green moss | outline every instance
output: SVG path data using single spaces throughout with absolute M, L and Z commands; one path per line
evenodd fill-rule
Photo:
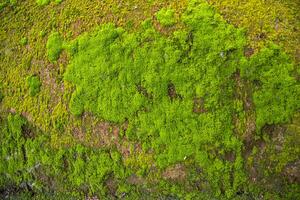
M 128 119 L 129 125 L 126 135 L 130 138 L 150 143 L 156 155 L 155 159 L 157 167 L 164 168 L 175 163 L 182 162 L 188 157 L 196 162 L 205 171 L 206 177 L 217 196 L 224 195 L 231 197 L 235 192 L 245 181 L 245 175 L 243 171 L 243 164 L 240 153 L 241 143 L 234 135 L 231 122 L 234 105 L 232 98 L 234 85 L 230 78 L 237 69 L 237 58 L 241 58 L 243 54 L 244 37 L 243 32 L 227 24 L 206 4 L 193 2 L 183 18 L 187 28 L 176 32 L 170 38 L 157 33 L 149 21 L 144 23 L 139 32 L 129 33 L 110 24 L 102 25 L 93 32 L 82 36 L 77 39 L 78 47 L 77 52 L 73 55 L 65 74 L 65 80 L 72 82 L 77 87 L 70 101 L 70 111 L 77 115 L 85 111 L 92 112 L 105 120 L 121 123 Z M 207 148 L 217 148 L 219 144 L 223 151 L 233 151 L 237 162 L 233 165 L 221 159 L 221 155 L 212 155 L 206 152 Z M 207 113 L 197 114 L 193 111 L 194 101 L 196 97 L 205 99 L 205 107 L 208 111 Z M 225 184 L 226 194 L 221 194 L 220 184 Z M 234 185 L 230 184 L 230 173 L 234 173 Z M 142 169 L 138 171 L 143 175 L 147 170 Z M 198 130 L 202 130 L 202 134 L 200 139 Z
M 54 3 L 59 4 L 64 0 L 36 0 L 36 2 L 39 6 L 43 6 L 47 5 L 51 2 L 56 2 Z
M 39 32 L 39 36 L 43 38 L 44 37 L 45 37 L 47 33 L 45 32 L 47 31 L 42 30 Z
M 18 116 L 9 115 L 7 119 L 7 123 L 1 122 L 1 154 L 0 163 L 1 161 L 0 170 L 0 185 L 3 186 L 9 178 L 8 174 L 16 174 L 18 171 L 23 169 L 23 165 L 24 159 L 22 152 L 22 146 L 25 142 L 23 138 L 22 131 L 22 127 L 25 123 L 24 119 Z M 25 174 L 21 174 L 21 176 L 14 176 L 10 178 L 16 183 L 20 184 Z
M 202 168 L 212 190 L 216 196 L 233 197 L 239 189 L 245 184 L 247 179 L 243 168 L 244 163 L 241 153 L 242 143 L 236 136 L 233 129 L 233 114 L 243 112 L 242 102 L 237 103 L 233 100 L 235 84 L 232 78 L 237 71 L 241 71 L 242 78 L 253 82 L 254 91 L 253 100 L 255 105 L 257 133 L 266 124 L 277 124 L 287 122 L 292 114 L 298 109 L 299 86 L 290 74 L 293 67 L 292 62 L 278 47 L 272 45 L 258 53 L 249 60 L 244 57 L 244 48 L 246 39 L 242 31 L 228 24 L 207 4 L 194 1 L 182 17 L 185 27 L 176 31 L 170 37 L 164 36 L 156 31 L 149 20 L 145 21 L 138 32 L 128 32 L 111 24 L 104 24 L 91 33 L 83 35 L 71 43 L 78 45 L 71 52 L 72 58 L 64 76 L 66 80 L 74 84 L 76 89 L 71 98 L 70 109 L 75 115 L 80 115 L 84 111 L 91 112 L 107 121 L 122 123 L 128 120 L 129 124 L 125 134 L 128 138 L 148 143 L 154 151 L 156 166 L 162 169 L 179 162 L 184 162 L 186 158 L 194 160 L 197 165 Z M 194 111 L 195 99 L 203 99 L 200 113 Z M 227 152 L 232 152 L 235 158 L 232 163 L 223 158 Z M 138 173 L 143 176 L 147 170 L 140 169 Z M 218 149 L 211 153 L 209 149 Z M 273 99 L 276 94 L 278 99 Z M 259 84 L 255 86 L 258 80 Z
M 50 0 L 36 0 L 36 3 L 40 6 L 48 5 L 50 2 Z
M 299 1 L 287 0 L 288 1 L 278 0 L 263 1 L 257 0 L 242 1 L 222 0 L 210 0 L 208 2 L 218 9 L 229 22 L 244 28 L 247 30 L 248 42 L 251 47 L 256 51 L 268 45 L 268 41 L 272 41 L 281 46 L 299 62 L 299 48 L 300 40 L 298 27 L 300 26 L 299 16 L 300 10 L 300 5 Z
M 23 37 L 20 41 L 20 44 L 23 46 L 27 45 L 28 41 L 27 37 Z
M 0 56 L 0 77 L 4 98 L 0 106 L 0 110 L 21 113 L 50 136 L 45 138 L 42 132 L 35 132 L 34 138 L 26 138 L 26 122 L 14 132 L 6 125 L 1 124 L 1 158 L 0 166 L 14 165 L 13 170 L 1 172 L 1 183 L 14 183 L 17 187 L 26 183 L 36 193 L 48 191 L 55 194 L 45 197 L 51 199 L 81 199 L 93 196 L 109 199 L 110 195 L 128 199 L 157 199 L 161 198 L 196 199 L 228 199 L 259 198 L 263 196 L 270 198 L 297 199 L 297 184 L 284 183 L 280 189 L 271 190 L 276 181 L 267 179 L 263 184 L 250 188 L 252 180 L 248 180 L 249 172 L 244 170 L 244 155 L 249 141 L 238 137 L 244 134 L 251 138 L 255 133 L 247 130 L 249 125 L 257 127 L 257 132 L 267 124 L 289 122 L 291 116 L 298 108 L 298 84 L 292 76 L 292 62 L 278 47 L 268 46 L 248 60 L 243 54 L 246 37 L 242 31 L 228 24 L 208 4 L 193 2 L 182 17 L 187 1 L 129 1 L 125 3 L 114 1 L 75 1 L 66 1 L 60 6 L 51 5 L 43 7 L 36 6 L 34 1 L 21 1 L 14 7 L 7 5 L 0 23 L 5 31 L 0 31 L 2 50 Z M 268 158 L 261 168 L 279 178 L 286 165 L 297 160 L 296 135 L 291 137 L 284 134 L 285 142 L 282 152 L 271 152 L 274 166 L 268 171 Z M 116 134 L 115 128 L 107 128 L 109 133 L 105 134 L 99 124 L 100 120 L 121 124 L 123 139 L 116 137 L 110 147 L 93 145 L 107 142 L 112 134 Z M 28 89 L 26 79 L 27 74 L 38 74 L 43 83 L 43 88 L 35 98 L 27 98 Z M 182 180 L 164 180 L 162 173 L 175 163 L 187 168 L 181 173 L 188 175 Z M 154 16 L 156 10 L 165 10 L 159 21 L 171 21 L 177 25 L 171 28 L 156 25 L 156 20 L 148 20 L 139 27 L 140 21 Z M 45 35 L 55 29 L 68 40 L 79 37 L 71 42 L 64 43 L 60 34 L 50 34 L 47 48 Z M 293 34 L 283 33 L 283 40 L 290 40 L 286 47 L 293 51 Z M 26 49 L 17 45 L 25 34 L 31 40 Z M 254 47 L 264 46 L 253 37 L 247 37 Z M 288 31 L 292 30 L 291 18 L 287 16 L 289 23 L 280 22 Z M 69 57 L 57 60 L 63 48 L 67 49 Z M 257 170 L 255 156 L 259 156 L 263 148 L 248 161 Z M 249 83 L 249 88 L 236 88 L 243 81 Z M 246 91 L 250 93 L 246 102 L 240 95 Z M 20 156 L 24 145 L 28 161 Z M 130 182 L 128 176 L 133 173 L 139 178 Z M 263 41 L 273 38 L 268 32 L 262 31 L 267 36 Z M 191 169 L 195 170 L 195 178 L 190 180 Z M 80 141 L 94 148 L 76 145 Z M 254 20 L 253 24 L 245 27 L 255 27 L 260 23 Z M 8 162 L 4 155 L 15 158 Z M 90 32 L 100 22 L 104 24 Z M 111 181 L 116 188 L 107 187 Z M 242 5 L 256 4 L 250 1 Z M 131 144 L 129 149 L 123 140 Z M 240 70 L 242 75 L 242 81 L 238 76 Z M 16 137 L 18 131 L 24 136 Z M 165 14 L 171 9 L 174 14 Z M 249 111 L 254 121 L 249 120 Z M 121 165 L 124 160 L 126 169 Z M 235 20 L 244 20 L 243 16 Z M 7 120 L 1 117 L 1 123 Z M 139 152 L 141 143 L 143 152 Z M 262 13 L 257 12 L 257 19 Z M 107 24 L 112 21 L 117 25 Z M 125 28 L 118 28 L 126 24 Z
M 5 7 L 9 5 L 12 6 L 16 6 L 17 4 L 17 0 L 4 0 L 0 2 L 0 11 L 5 8 Z
M 59 4 L 64 0 L 55 0 L 55 3 Z
M 7 1 L 3 1 L 5 2 L 1 2 L 0 5 L 0 10 L 1 12 L 3 8 L 4 9 L 7 5 Z
M 76 92 L 73 93 L 71 98 L 70 101 L 69 108 L 70 106 L 70 111 L 73 115 L 78 116 L 79 116 L 83 113 L 84 109 L 84 103 L 82 97 L 84 96 L 81 91 L 82 91 L 81 89 L 77 88 Z
M 176 22 L 174 14 L 175 14 L 174 10 L 170 9 L 162 8 L 161 10 L 156 13 L 156 17 L 160 24 L 164 26 L 171 26 L 175 24 Z
M 300 100 L 299 96 L 300 92 L 300 86 L 292 75 L 293 67 L 292 63 L 288 56 L 281 51 L 279 47 L 275 46 L 270 46 L 269 48 L 265 48 L 251 58 L 249 62 L 243 67 L 241 72 L 242 76 L 249 78 L 253 83 L 254 93 L 253 98 L 256 111 L 256 126 L 259 131 L 265 124 L 274 124 L 287 123 L 298 108 L 300 104 Z
M 50 0 L 36 0 L 36 3 L 40 6 L 48 5 L 50 2 Z
M 39 77 L 35 76 L 30 76 L 28 77 L 27 78 L 27 88 L 28 86 L 30 96 L 34 96 L 38 94 L 40 91 L 41 83 Z
M 58 59 L 63 48 L 63 41 L 58 32 L 52 32 L 48 38 L 48 39 L 46 47 L 47 49 L 47 53 L 49 61 L 54 62 Z
M 64 192 L 68 196 L 72 196 L 73 190 L 77 190 L 76 196 L 83 196 L 83 190 L 81 188 L 87 186 L 89 192 L 103 197 L 107 192 L 106 187 L 104 184 L 109 175 L 113 173 L 116 178 L 124 180 L 127 176 L 122 167 L 122 161 L 116 158 L 117 152 L 114 152 L 111 157 L 110 153 L 100 150 L 93 149 L 80 145 L 76 145 L 70 148 L 52 149 L 49 145 L 49 138 L 41 133 L 35 137 L 32 135 L 38 133 L 36 129 L 31 129 L 25 119 L 17 115 L 9 115 L 6 119 L 1 121 L 0 138 L 0 142 L 1 146 L 0 151 L 0 188 L 10 187 L 8 185 L 15 185 L 19 187 L 25 184 L 30 185 L 30 190 L 39 191 L 46 189 L 41 181 L 41 177 L 51 177 L 51 181 L 60 187 L 56 194 L 62 193 L 66 190 L 69 192 Z

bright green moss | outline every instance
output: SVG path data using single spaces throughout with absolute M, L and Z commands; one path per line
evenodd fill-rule
M 298 85 L 289 73 L 293 66 L 288 57 L 277 48 L 272 46 L 262 51 L 249 60 L 244 57 L 244 48 L 246 41 L 243 31 L 227 24 L 208 4 L 197 1 L 193 1 L 182 18 L 185 28 L 176 31 L 169 37 L 164 36 L 156 31 L 149 20 L 144 22 L 139 31 L 130 33 L 111 24 L 102 25 L 91 33 L 82 36 L 72 42 L 71 60 L 65 74 L 65 80 L 69 81 L 75 85 L 76 89 L 71 98 L 70 109 L 73 114 L 78 115 L 85 111 L 90 112 L 105 120 L 120 123 L 129 120 L 129 126 L 125 133 L 128 138 L 135 139 L 148 144 L 155 153 L 156 166 L 163 169 L 173 164 L 184 161 L 188 158 L 194 160 L 197 166 L 201 167 L 213 193 L 218 196 L 232 197 L 245 184 L 247 179 L 244 170 L 244 164 L 241 152 L 243 143 L 234 134 L 233 116 L 236 112 L 243 112 L 243 106 L 239 104 L 239 111 L 234 100 L 235 82 L 233 78 L 237 72 L 241 70 L 242 77 L 253 82 L 260 81 L 253 94 L 256 116 L 256 125 L 258 133 L 265 124 L 286 122 L 289 118 L 300 106 L 296 97 L 300 94 Z M 228 151 L 236 158 L 231 162 L 223 158 Z M 200 99 L 200 111 L 195 110 L 196 99 Z M 213 153 L 208 150 L 219 149 Z
M 36 0 L 36 2 L 39 6 L 43 6 L 47 5 L 51 2 L 54 2 L 55 4 L 59 4 L 64 0 Z
M 133 66 L 133 62 L 128 58 L 137 44 L 136 37 L 133 35 L 126 34 L 128 37 L 124 38 L 124 44 L 121 38 L 124 33 L 124 29 L 116 28 L 110 24 L 104 26 L 89 37 L 90 36 L 83 36 L 78 39 L 78 50 L 73 51 L 73 53 L 77 51 L 65 75 L 65 79 L 78 85 L 76 92 L 72 96 L 70 107 L 72 113 L 79 116 L 83 111 L 83 109 L 91 111 L 108 120 L 118 122 L 122 122 L 128 117 L 136 112 L 146 98 L 137 92 L 138 77 L 130 72 L 136 69 L 125 68 Z
M 48 5 L 50 2 L 50 0 L 36 0 L 36 3 L 40 6 Z
M 197 2 L 190 5 L 190 8 L 183 18 L 186 25 L 184 30 L 176 31 L 172 37 L 166 37 L 156 32 L 149 21 L 145 22 L 139 32 L 129 33 L 122 29 L 109 24 L 101 26 L 93 32 L 82 36 L 77 39 L 78 48 L 72 58 L 65 74 L 65 80 L 72 82 L 77 87 L 70 101 L 70 111 L 77 115 L 85 111 L 89 111 L 108 121 L 117 122 L 123 122 L 128 118 L 130 126 L 126 132 L 127 137 L 150 143 L 156 154 L 156 165 L 160 168 L 164 168 L 172 164 L 183 161 L 187 158 L 195 159 L 197 164 L 203 168 L 209 181 L 216 195 L 221 195 L 219 189 L 221 184 L 226 183 L 226 193 L 228 197 L 232 196 L 239 186 L 245 182 L 245 176 L 243 172 L 243 163 L 241 159 L 237 160 L 236 167 L 218 158 L 210 158 L 207 149 L 222 146 L 223 151 L 233 151 L 237 159 L 240 158 L 241 143 L 233 134 L 231 117 L 233 112 L 234 103 L 232 100 L 234 85 L 230 78 L 237 69 L 238 58 L 242 57 L 244 41 L 244 36 L 242 32 L 227 24 L 206 4 L 201 4 Z M 204 98 L 206 113 L 193 113 L 194 98 Z M 236 173 L 235 184 L 231 185 L 229 181 L 231 170 Z
M 25 120 L 19 116 L 9 115 L 6 123 L 1 122 L 1 130 L 0 128 L 1 133 L 0 137 L 1 139 L 0 160 L 0 186 L 4 185 L 9 178 L 9 174 L 16 174 L 18 170 L 23 170 L 23 166 L 24 158 L 22 152 L 22 146 L 25 142 L 22 133 L 22 127 L 25 123 Z M 12 181 L 16 182 L 20 184 L 23 178 L 24 174 L 21 174 L 21 176 L 15 176 L 11 177 Z
M 62 2 L 64 0 L 55 0 L 54 2 L 58 4 Z
M 162 8 L 161 10 L 156 13 L 156 17 L 160 24 L 164 26 L 171 26 L 175 24 L 176 22 L 174 14 L 175 14 L 174 10 L 170 9 Z
M 42 29 L 39 33 L 39 36 L 43 38 L 44 37 L 46 36 L 46 32 L 43 30 Z
M 81 89 L 77 88 L 76 92 L 73 93 L 70 101 L 69 108 L 70 106 L 70 111 L 73 115 L 78 116 L 79 116 L 83 113 L 84 109 L 84 103 L 82 99 L 83 95 L 84 96 L 81 91 L 82 91 Z
M 35 76 L 30 76 L 28 77 L 27 78 L 27 88 L 28 86 L 30 96 L 34 96 L 38 94 L 40 90 L 41 84 L 40 79 L 39 81 L 39 77 Z
M 54 62 L 58 59 L 63 48 L 63 41 L 61 37 L 58 32 L 53 32 L 48 38 L 47 45 L 46 45 L 48 57 L 49 61 Z
M 27 45 L 28 41 L 27 37 L 23 37 L 20 41 L 20 44 L 23 46 Z
M 252 81 L 254 90 L 253 99 L 256 111 L 256 125 L 258 131 L 265 125 L 285 123 L 289 122 L 290 118 L 300 106 L 300 86 L 292 75 L 293 66 L 291 61 L 288 56 L 281 51 L 279 47 L 275 46 L 270 46 L 269 48 L 265 48 L 259 53 L 250 58 L 250 61 L 245 64 L 242 69 L 242 75 Z

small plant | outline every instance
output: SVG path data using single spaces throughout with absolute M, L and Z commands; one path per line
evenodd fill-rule
M 48 5 L 50 2 L 50 0 L 36 0 L 36 3 L 40 6 Z
M 57 4 L 60 4 L 63 0 L 55 0 L 53 1 Z
M 54 62 L 58 59 L 63 48 L 63 41 L 61 37 L 58 32 L 54 32 L 53 34 L 52 32 L 48 39 L 46 47 L 47 48 L 47 52 L 49 61 Z
M 36 0 L 36 2 L 39 6 L 43 6 L 47 5 L 52 1 L 57 4 L 61 3 L 63 0 Z
M 39 36 L 43 38 L 44 37 L 45 37 L 47 32 L 43 30 L 42 29 L 39 33 Z
M 40 79 L 36 76 L 31 76 L 27 78 L 27 85 L 29 89 L 29 92 L 30 96 L 34 96 L 38 94 L 40 90 L 41 82 L 40 84 Z
M 23 37 L 20 41 L 20 43 L 23 47 L 24 46 L 28 44 L 28 40 L 27 37 Z
M 174 15 L 174 13 L 175 13 L 173 9 L 163 8 L 161 10 L 156 13 L 157 20 L 158 20 L 161 25 L 166 26 L 171 26 L 175 24 L 176 22 Z

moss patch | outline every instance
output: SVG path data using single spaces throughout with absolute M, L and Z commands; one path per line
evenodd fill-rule
M 300 5 L 299 1 L 294 1 L 290 0 L 286 1 L 281 0 L 277 1 L 272 0 L 268 1 L 253 0 L 247 1 L 237 1 L 225 0 L 221 1 L 217 0 L 210 0 L 208 1 L 223 14 L 227 21 L 241 27 L 245 27 L 248 33 L 248 41 L 251 47 L 257 50 L 266 45 L 268 41 L 272 41 L 280 45 L 295 58 L 299 63 L 299 52 L 300 41 L 299 32 L 300 22 L 299 17 L 300 9 L 299 11 Z

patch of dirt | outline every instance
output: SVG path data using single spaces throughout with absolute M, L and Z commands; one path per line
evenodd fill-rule
M 28 138 L 33 139 L 35 136 L 34 132 L 31 130 L 29 126 L 25 124 L 26 125 L 24 125 L 21 127 L 23 136 L 24 138 Z
M 20 186 L 12 185 L 8 185 L 4 187 L 1 187 L 0 190 L 0 199 L 13 199 L 18 197 L 18 194 L 20 194 L 26 191 L 27 193 L 27 189 L 28 185 L 26 183 L 24 184 L 21 183 Z M 33 197 L 34 193 L 30 190 L 29 190 L 31 193 L 31 197 Z
M 110 195 L 111 199 L 116 199 L 117 197 L 116 195 L 118 187 L 118 184 L 116 180 L 113 176 L 111 176 L 106 180 L 105 185 L 107 186 L 108 192 Z
M 266 148 L 266 144 L 264 140 L 262 139 L 255 140 L 254 137 L 253 139 L 248 141 L 244 141 L 244 148 L 245 146 L 243 153 L 245 159 L 247 159 L 250 155 L 251 154 L 254 147 L 257 147 L 259 150 L 259 154 L 263 154 Z
M 71 24 L 71 28 L 70 28 L 72 31 L 74 39 L 75 38 L 80 35 L 83 31 L 82 29 L 83 21 L 79 19 L 78 20 Z
M 33 117 L 28 113 L 27 112 L 23 112 L 22 111 L 21 116 L 27 119 L 27 121 L 32 122 L 30 123 L 34 123 Z M 14 114 L 16 113 L 15 111 Z
M 297 63 L 299 64 L 300 62 L 300 49 L 297 49 L 295 52 L 295 58 Z
M 176 99 L 178 96 L 176 92 L 175 85 L 173 83 L 169 83 L 168 86 L 168 95 L 172 101 L 173 100 Z
M 286 177 L 287 180 L 291 183 L 298 183 L 299 185 L 300 181 L 300 160 L 297 161 L 292 163 L 290 163 L 284 168 L 283 173 L 282 173 L 284 177 Z
M 282 146 L 284 142 L 284 133 L 286 132 L 287 128 L 283 126 L 277 125 L 269 125 L 267 124 L 262 128 L 262 132 L 268 134 L 270 137 L 273 143 L 277 145 L 276 146 L 280 145 L 282 148 Z
M 165 180 L 166 179 L 177 181 L 181 181 L 185 180 L 185 179 L 187 175 L 186 169 L 184 165 L 180 164 L 176 164 L 176 165 L 168 167 L 163 173 L 162 176 Z
M 205 113 L 209 111 L 205 108 L 204 103 L 204 98 L 202 97 L 200 98 L 196 98 L 194 99 L 194 103 L 193 112 L 198 114 L 203 113 Z
M 234 77 L 236 84 L 235 98 L 243 103 L 244 118 L 241 121 L 238 114 L 234 115 L 233 119 L 235 126 L 235 132 L 240 138 L 243 142 L 243 147 L 242 154 L 245 161 L 248 161 L 245 166 L 247 173 L 248 171 L 249 179 L 254 183 L 260 183 L 263 181 L 267 181 L 264 175 L 264 168 L 270 168 L 270 163 L 264 160 L 266 155 L 265 154 L 267 150 L 267 145 L 265 141 L 261 138 L 257 139 L 255 108 L 252 98 L 252 83 L 245 80 L 241 77 L 238 70 Z M 245 52 L 245 56 L 249 57 L 255 52 L 251 49 L 247 49 Z M 233 160 L 233 156 L 229 154 L 224 156 L 229 160 Z M 254 156 L 253 151 L 254 147 L 258 150 Z
M 235 98 L 243 103 L 243 109 L 245 113 L 245 121 L 240 121 L 238 116 L 234 116 L 235 131 L 238 136 L 246 143 L 250 143 L 254 138 L 253 138 L 256 132 L 256 123 L 255 112 L 254 104 L 252 100 L 252 96 L 251 83 L 248 82 L 242 79 L 238 70 L 234 75 L 234 78 L 236 82 L 236 85 Z M 239 127 L 243 127 L 240 130 Z
M 73 136 L 77 141 L 82 143 L 88 146 L 99 148 L 111 148 L 116 147 L 119 152 L 121 153 L 123 158 L 125 159 L 132 155 L 136 153 L 142 152 L 142 148 L 140 143 L 129 141 L 127 138 L 120 135 L 120 131 L 126 131 L 128 127 L 128 121 L 125 121 L 122 125 L 118 125 L 107 122 L 100 121 L 94 116 L 90 113 L 84 113 L 81 118 L 81 123 L 75 127 L 71 127 Z M 131 146 L 134 147 L 131 152 Z
M 63 50 L 60 54 L 60 55 L 57 61 L 60 65 L 62 65 L 66 67 L 67 66 L 69 62 L 68 55 L 66 51 L 67 50 Z
M 35 169 L 34 167 L 34 176 L 37 177 L 37 181 L 38 180 L 44 184 L 45 184 L 50 187 L 48 188 L 52 190 L 57 190 L 57 185 L 54 178 L 52 176 L 48 175 L 47 174 L 43 168 L 43 166 L 42 165 L 38 165 Z
M 228 152 L 225 152 L 224 159 L 225 157 L 225 160 L 233 163 L 235 161 L 236 157 L 235 153 L 232 151 Z
M 78 140 L 80 141 L 84 141 L 85 139 L 85 134 L 81 127 L 74 127 L 72 131 L 73 136 Z
M 287 182 L 292 183 L 300 183 L 300 159 L 289 163 L 283 167 L 281 172 L 277 172 L 277 167 L 279 163 L 276 158 L 276 154 L 280 154 L 284 149 L 285 141 L 288 136 L 287 127 L 283 125 L 265 125 L 262 129 L 262 133 L 269 138 L 266 142 L 262 139 L 256 140 L 252 139 L 251 141 L 245 142 L 245 149 L 243 154 L 245 159 L 249 161 L 248 159 L 251 158 L 252 160 L 251 164 L 246 165 L 250 180 L 251 180 L 255 183 L 264 184 L 266 188 L 274 189 L 283 187 Z M 251 155 L 252 151 L 255 146 L 257 149 L 256 155 Z
M 96 196 L 88 196 L 84 199 L 87 200 L 101 200 Z
M 109 135 L 109 131 L 110 125 L 108 122 L 99 122 L 93 127 L 92 132 L 92 137 L 94 141 L 94 144 L 101 146 L 110 146 L 111 144 L 111 135 Z
M 254 53 L 254 49 L 250 47 L 245 47 L 244 50 L 244 55 L 248 58 L 250 58 Z
M 243 156 L 246 161 L 252 156 L 253 156 L 253 163 L 250 164 L 252 165 L 246 165 L 245 167 L 248 172 L 249 176 L 249 180 L 250 180 L 255 183 L 262 180 L 263 178 L 263 173 L 261 167 L 261 163 L 259 162 L 263 159 L 265 151 L 266 151 L 266 145 L 265 141 L 261 139 L 257 140 L 252 139 L 251 141 L 244 141 L 244 145 Z M 255 146 L 258 150 L 257 154 L 253 155 L 255 156 L 252 155 L 253 149 Z
M 54 73 L 58 70 L 54 70 L 55 66 L 51 64 L 47 65 L 49 66 L 44 66 L 47 64 L 42 61 L 41 64 L 43 63 L 45 65 L 40 65 L 42 69 L 39 72 L 39 76 L 42 82 L 42 87 L 49 89 L 51 100 L 53 103 L 53 105 L 55 105 L 61 100 L 63 92 L 64 87 L 59 86 L 58 82 L 56 79 Z
M 135 185 L 141 185 L 145 183 L 145 180 L 141 177 L 139 177 L 134 174 L 132 175 L 127 178 L 127 182 L 130 184 Z

